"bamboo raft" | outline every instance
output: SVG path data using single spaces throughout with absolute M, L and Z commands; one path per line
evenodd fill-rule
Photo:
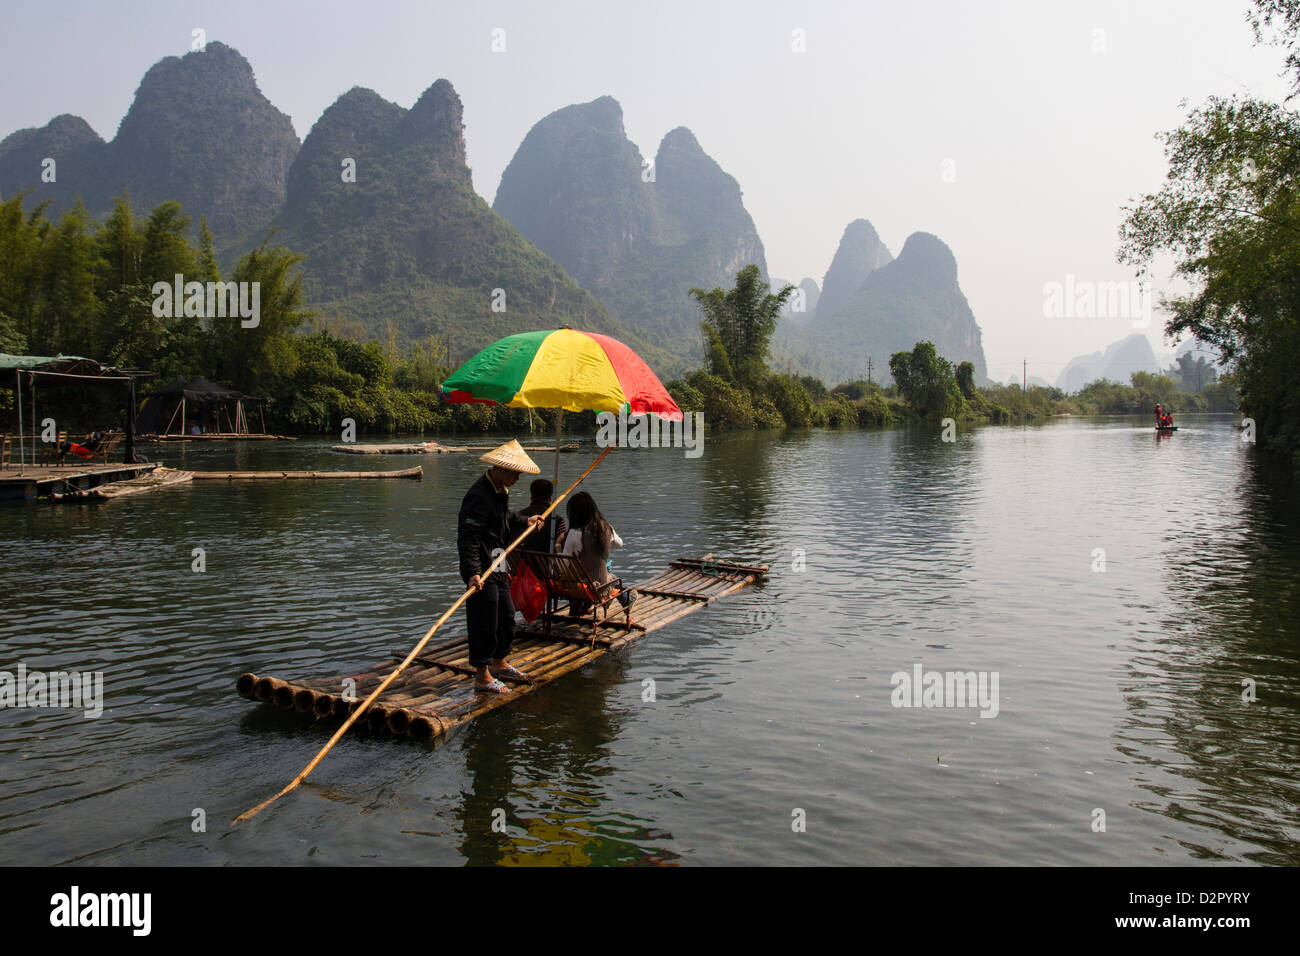
M 163 466 L 158 466 L 147 474 L 128 480 L 115 482 L 90 489 L 83 494 L 87 496 L 103 499 L 113 499 L 156 490 L 163 487 L 168 487 L 188 483 L 193 476 L 192 472 L 173 469 Z
M 332 451 L 348 454 L 361 455 L 412 455 L 481 452 L 491 451 L 497 446 L 477 445 L 458 446 L 444 445 L 432 441 L 424 443 L 404 444 L 397 443 L 377 444 L 342 444 L 330 446 Z M 555 446 L 527 446 L 523 449 L 529 452 L 552 453 L 556 450 Z M 580 446 L 576 443 L 559 445 L 560 452 L 576 452 Z
M 195 435 L 188 434 L 144 435 L 137 437 L 137 441 L 154 443 L 200 441 L 296 441 L 297 437 L 291 436 L 260 433 L 234 432 L 226 433 L 207 433 Z
M 422 480 L 423 473 L 422 466 L 416 466 L 411 468 L 385 471 L 269 471 L 191 472 L 193 480 L 289 480 L 293 479 L 310 480 L 353 479 L 407 479 Z
M 508 661 L 529 676 L 525 681 L 501 677 L 512 689 L 501 695 L 475 692 L 473 670 L 468 663 L 468 639 L 464 636 L 424 651 L 362 716 L 357 725 L 375 732 L 428 740 L 443 736 L 454 728 L 537 689 L 688 614 L 764 578 L 769 565 L 749 565 L 713 559 L 681 558 L 670 562 L 669 568 L 644 583 L 630 586 L 639 593 L 632 609 L 631 628 L 626 627 L 623 611 L 616 603 L 608 618 L 600 621 L 594 638 L 591 619 L 554 618 L 549 636 L 540 619 L 519 629 Z M 247 699 L 323 719 L 343 720 L 393 671 L 393 660 L 354 675 L 291 681 L 244 672 L 237 680 L 236 691 Z M 355 687 L 346 688 L 346 680 L 355 681 Z

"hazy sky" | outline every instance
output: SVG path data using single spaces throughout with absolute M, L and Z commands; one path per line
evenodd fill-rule
M 1134 331 L 1131 318 L 1045 318 L 1044 283 L 1127 281 L 1132 275 L 1114 261 L 1122 204 L 1160 185 L 1165 167 L 1155 132 L 1177 126 L 1186 109 L 1212 94 L 1246 93 L 1280 100 L 1286 93 L 1279 50 L 1253 46 L 1244 0 L 1072 2 L 676 2 L 302 2 L 61 2 L 21 5 L 5 2 L 0 137 L 67 112 L 83 116 L 106 140 L 113 136 L 145 71 L 160 57 L 188 52 L 194 26 L 239 50 L 250 61 L 261 89 L 304 137 L 326 106 L 352 86 L 362 85 L 407 108 L 436 78 L 449 78 L 464 101 L 468 154 L 478 192 L 491 203 L 503 170 L 531 125 L 554 109 L 609 93 L 622 103 L 628 136 L 650 157 L 668 129 L 688 125 L 711 156 L 740 183 L 775 276 L 822 279 L 848 221 L 867 217 L 895 255 L 914 230 L 937 234 L 955 251 L 961 284 L 982 329 L 991 378 L 1006 380 L 1027 357 L 1030 373 L 1052 380 L 1069 357 L 1102 348 Z M 1147 333 L 1158 353 L 1164 350 L 1159 313 Z M 505 52 L 491 50 L 496 28 L 504 30 Z

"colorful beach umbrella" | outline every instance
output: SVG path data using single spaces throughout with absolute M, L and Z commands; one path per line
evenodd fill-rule
M 566 328 L 520 333 L 500 339 L 471 358 L 442 384 L 442 394 L 448 402 L 477 402 L 517 408 L 556 408 L 571 411 L 595 410 L 632 415 L 655 414 L 667 420 L 680 421 L 683 414 L 653 371 L 631 348 L 609 336 Z
M 565 328 L 509 335 L 486 347 L 457 369 L 442 385 L 442 395 L 448 403 L 485 403 L 517 408 L 558 408 L 556 427 L 555 484 L 559 483 L 559 453 L 562 411 L 624 412 L 628 416 L 655 414 L 670 421 L 682 421 L 682 412 L 653 371 L 632 349 L 610 336 Z

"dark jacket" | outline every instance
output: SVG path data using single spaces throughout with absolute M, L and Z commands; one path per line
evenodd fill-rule
M 554 513 L 545 520 L 542 528 L 529 535 L 519 547 L 523 550 L 537 551 L 545 553 L 551 551 L 551 544 L 553 540 L 557 540 L 567 532 L 567 524 L 564 518 Z M 542 514 L 550 504 L 530 503 L 530 505 L 519 512 L 520 517 L 528 517 Z
M 481 573 L 492 561 L 498 549 L 502 550 L 527 527 L 527 521 L 509 510 L 508 491 L 497 492 L 485 472 L 471 487 L 464 497 L 458 516 L 458 530 L 457 539 L 460 575 L 467 585 L 473 575 Z M 493 577 L 500 583 L 507 582 L 504 563 Z

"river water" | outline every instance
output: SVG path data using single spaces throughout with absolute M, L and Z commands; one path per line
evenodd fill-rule
M 433 744 L 345 737 L 300 790 L 235 830 L 230 820 L 283 787 L 323 745 L 335 726 L 243 701 L 233 685 L 243 670 L 290 678 L 349 674 L 409 649 L 460 592 L 455 555 L 455 511 L 482 466 L 468 454 L 423 458 L 425 481 L 202 483 L 116 501 L 0 507 L 0 669 L 103 671 L 104 713 L 93 719 L 76 710 L 0 709 L 0 863 L 161 864 L 1079 864 L 1300 863 L 1300 496 L 1287 480 L 1264 470 L 1227 417 L 1184 417 L 1178 434 L 1159 440 L 1145 421 L 1111 419 L 972 429 L 948 444 L 924 430 L 711 434 L 697 460 L 677 449 L 615 450 L 585 485 L 627 543 L 615 567 L 630 582 L 651 576 L 674 557 L 713 554 L 772 565 L 769 581 L 720 601 Z M 397 468 L 417 459 L 339 456 L 322 440 L 289 444 L 146 448 L 166 463 L 197 468 Z M 896 706 L 895 674 L 975 672 L 998 687 L 996 706 Z M 593 442 L 561 460 L 564 485 L 597 453 Z

